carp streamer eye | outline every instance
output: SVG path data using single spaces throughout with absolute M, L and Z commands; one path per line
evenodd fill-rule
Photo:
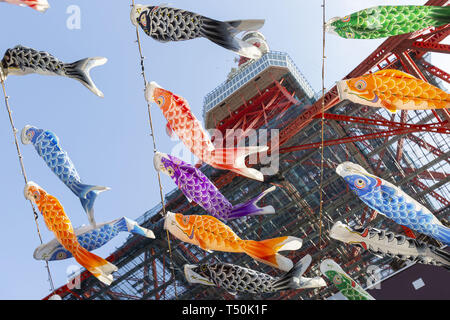
M 345 16 L 340 20 L 343 22 L 349 22 L 350 20 L 350 16 Z
M 40 200 L 41 197 L 39 191 L 34 191 L 33 193 L 33 197 L 36 201 Z
M 342 282 L 342 277 L 339 275 L 335 275 L 333 278 L 333 283 L 337 285 L 340 285 Z
M 58 260 L 62 260 L 66 258 L 67 256 L 67 254 L 65 252 L 61 251 L 62 252 L 58 252 L 56 256 L 57 261 Z
M 168 167 L 167 170 L 168 174 L 171 176 L 175 175 L 174 174 L 174 171 L 172 167 Z
M 352 39 L 356 36 L 355 35 L 353 32 L 346 32 L 345 34 L 347 38 Z
M 365 181 L 362 179 L 358 179 L 356 180 L 355 181 L 355 187 L 359 189 L 361 189 L 365 187 L 366 185 Z
M 140 23 L 141 25 L 145 27 L 147 26 L 147 22 L 145 14 L 141 14 L 140 19 L 139 17 Z
M 355 85 L 356 89 L 360 91 L 364 90 L 367 86 L 367 84 L 364 80 L 360 80 L 356 82 Z
M 33 139 L 34 133 L 32 130 L 28 130 L 27 132 L 27 136 L 31 141 L 32 137 Z
M 155 102 L 159 105 L 161 106 L 164 105 L 165 99 L 163 96 L 159 96 L 156 100 Z
M 189 222 L 190 217 L 188 216 L 184 216 L 182 219 L 183 224 L 187 225 Z
M 190 216 L 184 216 L 181 214 L 175 214 L 175 222 L 180 226 L 187 226 L 189 222 Z

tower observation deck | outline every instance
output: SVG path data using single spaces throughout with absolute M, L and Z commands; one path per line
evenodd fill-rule
M 227 80 L 205 96 L 203 113 L 206 129 L 221 127 L 253 103 L 252 99 L 257 99 L 264 90 L 269 90 L 271 86 L 276 86 L 275 82 L 284 82 L 284 86 L 279 88 L 281 93 L 291 92 L 295 93 L 291 97 L 297 100 L 311 104 L 314 98 L 314 91 L 288 54 L 283 52 L 269 51 L 256 61 L 251 60 L 237 69 L 231 72 Z
M 400 112 L 392 115 L 385 110 L 339 100 L 335 86 L 317 101 L 313 90 L 287 53 L 272 51 L 266 48 L 264 55 L 257 61 L 241 59 L 237 68 L 231 72 L 226 80 L 204 97 L 204 119 L 206 129 L 214 128 L 224 132 L 228 129 L 278 129 L 279 171 L 262 182 L 250 180 L 227 171 L 217 170 L 204 164 L 200 168 L 233 205 L 247 201 L 273 185 L 277 186 L 276 190 L 261 200 L 260 205 L 274 205 L 277 214 L 232 220 L 227 223 L 242 239 L 259 240 L 288 235 L 302 238 L 303 246 L 300 250 L 283 254 L 295 263 L 305 255 L 310 254 L 314 260 L 304 276 L 311 277 L 320 275 L 319 265 L 322 259 L 333 258 L 353 279 L 365 287 L 373 281 L 388 277 L 409 266 L 390 256 L 380 257 L 330 238 L 328 232 L 333 222 L 341 221 L 352 226 L 357 225 L 370 226 L 401 233 L 406 232 L 400 226 L 376 213 L 357 198 L 335 172 L 337 164 L 347 161 L 358 163 L 369 171 L 398 186 L 428 208 L 445 224 L 450 211 L 450 131 L 448 110 Z M 184 264 L 228 262 L 279 277 L 282 272 L 256 261 L 244 254 L 209 252 L 171 237 L 171 256 L 164 230 L 161 205 L 157 205 L 136 220 L 144 227 L 152 229 L 156 237 L 155 241 L 131 234 L 123 245 L 107 258 L 120 269 L 114 274 L 115 281 L 107 288 L 86 271 L 81 274 L 81 289 L 71 289 L 65 285 L 54 291 L 65 299 L 212 299 L 328 299 L 338 291 L 331 283 L 322 288 L 284 291 L 261 296 L 249 295 L 232 295 L 220 288 L 186 283 L 183 271 Z M 438 28 L 431 28 L 418 33 L 389 38 L 344 78 L 350 78 L 388 68 L 399 69 L 425 79 L 434 84 L 436 79 L 449 82 L 448 74 L 432 65 L 426 58 L 426 53 L 434 51 L 450 53 L 450 47 L 439 43 L 450 33 L 449 25 Z M 166 210 L 186 214 L 204 214 L 202 208 L 189 202 L 177 188 L 165 195 Z M 323 183 L 320 187 L 321 139 L 321 111 L 324 110 L 324 158 Z M 319 212 L 321 190 L 323 197 L 322 229 Z M 419 239 L 440 245 L 432 239 L 413 233 Z M 428 5 L 442 5 L 446 1 L 430 0 Z M 429 273 L 439 267 L 424 266 Z M 374 265 L 377 271 L 375 275 L 369 272 Z M 448 276 L 441 281 L 450 282 Z

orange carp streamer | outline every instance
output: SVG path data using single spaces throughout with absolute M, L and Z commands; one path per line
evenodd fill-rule
M 420 79 L 418 79 L 409 74 L 397 70 L 387 69 L 378 72 L 351 79 L 339 81 L 337 85 L 340 99 L 343 100 L 347 99 L 356 103 L 373 107 L 383 107 L 393 113 L 399 110 L 421 110 L 450 108 L 450 98 L 448 93 Z
M 260 171 L 247 167 L 245 163 L 245 158 L 249 155 L 269 150 L 267 146 L 256 146 L 219 149 L 215 148 L 209 136 L 198 119 L 192 113 L 186 100 L 158 86 L 154 81 L 147 85 L 145 95 L 147 101 L 156 103 L 159 106 L 168 122 L 166 127 L 169 135 L 175 133 L 191 152 L 202 161 L 218 169 L 229 170 L 246 177 L 260 181 L 264 181 L 264 176 Z
M 214 217 L 206 215 L 184 215 L 177 213 L 168 212 L 165 219 L 164 228 L 177 238 L 185 242 L 197 245 L 204 250 L 209 250 L 240 253 L 245 253 L 253 258 L 253 259 L 284 271 L 289 271 L 293 266 L 293 261 L 277 253 L 280 251 L 297 250 L 302 246 L 302 240 L 298 238 L 290 236 L 280 237 L 261 241 L 245 240 L 240 239 L 231 229 L 219 220 Z
M 108 285 L 112 284 L 113 278 L 112 273 L 118 270 L 118 268 L 104 259 L 89 252 L 80 245 L 75 234 L 71 223 L 58 199 L 47 193 L 43 189 L 33 182 L 28 182 L 24 190 L 25 198 L 36 204 L 44 219 L 47 228 L 52 231 L 59 242 L 66 250 L 70 251 L 78 263 L 79 263 L 102 282 Z

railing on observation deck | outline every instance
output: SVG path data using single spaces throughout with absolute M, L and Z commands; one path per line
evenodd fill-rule
M 298 85 L 305 93 L 308 98 L 312 99 L 315 93 L 311 86 L 288 54 L 283 52 L 269 51 L 260 58 L 243 67 L 231 78 L 219 85 L 205 96 L 204 100 L 203 117 L 205 118 L 207 113 L 224 100 L 268 68 L 276 66 L 287 68 L 293 76 Z

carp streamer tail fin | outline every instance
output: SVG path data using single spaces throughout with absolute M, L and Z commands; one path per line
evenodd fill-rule
M 229 216 L 230 219 L 238 218 L 246 216 L 272 214 L 276 213 L 274 207 L 270 205 L 269 206 L 261 207 L 258 206 L 257 203 L 260 200 L 266 195 L 276 189 L 275 185 L 263 192 L 255 198 L 251 199 L 244 203 L 233 207 Z
M 235 52 L 242 56 L 252 59 L 259 59 L 262 55 L 262 54 L 258 47 L 236 38 L 234 35 L 244 30 L 244 28 L 248 28 L 251 30 L 255 30 L 258 26 L 262 26 L 260 20 L 237 20 L 228 22 L 222 22 L 208 18 L 204 18 L 200 33 L 205 37 L 211 41 L 227 49 Z
M 90 70 L 95 67 L 100 66 L 106 63 L 107 59 L 103 57 L 95 57 L 93 58 L 88 58 L 69 64 L 64 64 L 65 71 L 68 76 L 79 81 L 91 91 L 95 94 L 100 97 L 104 97 L 103 93 L 97 88 L 92 79 L 90 75 Z
M 75 189 L 78 191 L 78 196 L 80 199 L 82 206 L 87 214 L 90 223 L 95 226 L 96 225 L 94 217 L 94 208 L 93 210 L 94 203 L 99 193 L 109 190 L 108 187 L 88 185 L 82 184 L 78 184 L 75 186 L 74 184 Z
M 40 12 L 45 12 L 50 6 L 47 0 L 27 0 L 29 1 L 25 1 L 25 4 L 36 10 Z
M 447 227 L 442 225 L 437 225 L 437 232 L 433 233 L 431 236 L 436 239 L 442 242 L 447 245 L 450 245 L 450 228 Z
M 152 230 L 144 228 L 140 226 L 139 226 L 137 222 L 126 217 L 123 217 L 115 222 L 115 226 L 121 231 L 128 232 L 135 234 L 137 234 L 145 237 L 154 239 L 156 237 L 155 236 Z
M 226 21 L 223 23 L 225 23 L 229 25 L 234 29 L 230 31 L 232 34 L 236 34 L 244 31 L 256 31 L 263 27 L 265 20 L 263 19 L 250 19 L 246 20 L 240 20 Z
M 435 247 L 432 250 L 431 248 L 432 253 L 436 255 L 437 257 L 442 259 L 440 262 L 442 266 L 448 270 L 450 270 L 450 253 L 445 250 L 446 249 L 442 249 Z
M 307 255 L 299 261 L 291 270 L 282 277 L 274 281 L 273 285 L 274 289 L 279 290 L 300 289 L 300 277 L 305 273 L 312 261 L 311 255 Z
M 74 254 L 74 257 L 78 263 L 79 263 L 84 267 L 98 279 L 105 284 L 109 285 L 113 282 L 113 278 L 112 273 L 119 269 L 114 265 L 102 258 L 94 254 L 79 246 Z
M 293 264 L 291 260 L 277 253 L 280 251 L 294 250 L 298 250 L 302 245 L 302 240 L 298 238 L 289 236 L 285 237 L 287 236 L 260 241 L 246 240 L 244 243 L 243 248 L 244 252 L 253 258 L 253 259 L 284 271 L 288 271 L 293 268 Z
M 436 26 L 442 25 L 450 23 L 450 6 L 448 6 L 442 7 L 436 6 L 431 10 L 430 17 L 433 18 L 436 22 Z
M 246 157 L 252 154 L 263 152 L 268 150 L 268 146 L 256 146 L 254 147 L 243 147 L 223 149 L 216 149 L 212 151 L 212 161 L 211 165 L 216 168 L 225 170 L 229 170 L 241 175 L 255 180 L 261 181 L 265 180 L 263 174 L 258 170 L 246 167 L 245 160 Z

